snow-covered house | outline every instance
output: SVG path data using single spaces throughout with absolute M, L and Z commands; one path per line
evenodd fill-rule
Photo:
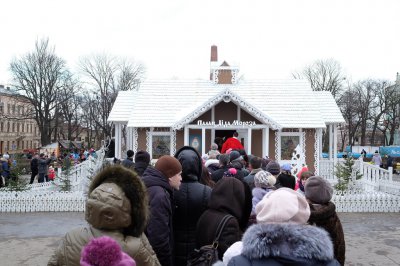
M 332 95 L 328 92 L 313 92 L 309 83 L 303 80 L 238 80 L 238 68 L 217 60 L 217 46 L 211 46 L 210 80 L 148 80 L 142 83 L 139 89 L 134 91 L 120 91 L 108 118 L 115 126 L 115 156 L 120 158 L 124 156 L 122 152 L 122 128 L 126 126 L 127 138 L 124 142 L 124 149 L 147 150 L 154 160 L 164 154 L 171 154 L 184 145 L 194 146 L 201 154 L 205 154 L 216 138 L 231 137 L 233 132 L 237 131 L 247 153 L 259 156 L 268 156 L 281 162 L 289 162 L 298 167 L 305 164 L 318 172 L 319 161 L 322 153 L 322 131 L 327 129 L 330 133 L 330 157 L 336 159 L 337 126 L 345 121 Z

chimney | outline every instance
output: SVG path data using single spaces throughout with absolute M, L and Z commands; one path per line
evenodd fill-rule
M 213 62 L 217 62 L 218 60 L 218 56 L 217 47 L 216 45 L 212 45 L 211 48 L 211 57 L 210 61 Z
M 400 76 L 399 72 L 397 72 L 396 77 L 396 85 L 400 85 Z

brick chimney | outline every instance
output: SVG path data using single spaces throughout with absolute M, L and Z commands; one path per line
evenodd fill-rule
M 218 54 L 217 47 L 216 45 L 212 45 L 211 48 L 210 65 L 210 80 L 213 80 L 213 72 L 212 67 L 216 65 L 213 64 L 217 63 L 218 59 Z
M 218 54 L 217 47 L 216 45 L 212 45 L 211 48 L 211 57 L 210 61 L 213 62 L 217 62 L 218 60 Z

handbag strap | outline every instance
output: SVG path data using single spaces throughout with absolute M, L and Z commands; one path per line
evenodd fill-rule
M 230 218 L 233 218 L 233 216 L 228 214 L 229 215 L 225 215 L 218 225 L 215 238 L 213 242 L 213 246 L 214 246 L 214 242 L 218 247 L 218 242 L 222 232 L 226 224 Z

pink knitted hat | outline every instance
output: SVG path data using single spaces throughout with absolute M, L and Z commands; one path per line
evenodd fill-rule
M 107 236 L 102 236 L 104 237 L 95 238 L 90 241 L 82 250 L 81 255 L 80 265 L 83 266 L 136 266 L 135 261 L 128 255 L 122 251 L 118 243 L 112 238 Z

